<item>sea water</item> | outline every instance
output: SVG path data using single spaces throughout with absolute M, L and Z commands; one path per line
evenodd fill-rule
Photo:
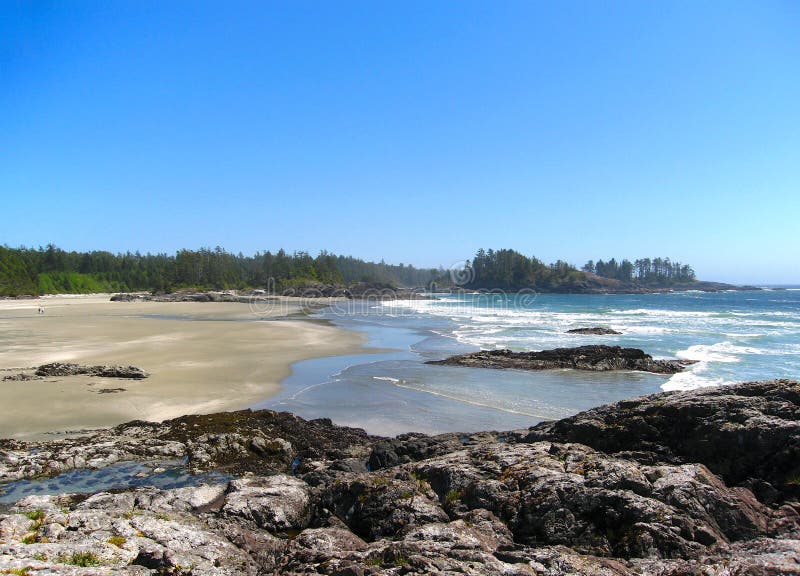
M 526 427 L 543 420 L 561 418 L 601 404 L 646 394 L 763 379 L 800 377 L 800 289 L 710 293 L 694 292 L 634 295 L 482 294 L 437 294 L 434 300 L 345 302 L 322 311 L 316 315 L 348 329 L 366 332 L 370 347 L 382 350 L 378 353 L 309 360 L 296 363 L 280 394 L 257 406 L 294 412 L 308 418 L 329 417 L 339 424 L 362 427 L 375 434 L 391 435 L 412 431 L 428 432 L 498 430 Z M 640 348 L 656 358 L 680 358 L 698 361 L 681 374 L 665 375 L 634 372 L 597 373 L 566 370 L 533 372 L 427 365 L 425 361 L 480 349 L 538 350 L 587 344 L 606 344 Z M 623 334 L 598 336 L 566 334 L 568 329 L 595 326 L 611 327 Z
M 0 506 L 12 504 L 25 497 L 35 495 L 52 495 L 66 493 L 91 493 L 104 490 L 119 490 L 138 487 L 152 487 L 168 489 L 207 484 L 226 484 L 231 477 L 223 472 L 211 472 L 194 475 L 189 472 L 184 459 L 180 460 L 159 462 L 139 462 L 131 461 L 115 463 L 99 469 L 77 469 L 68 471 L 51 478 L 32 480 L 20 480 L 0 485 Z

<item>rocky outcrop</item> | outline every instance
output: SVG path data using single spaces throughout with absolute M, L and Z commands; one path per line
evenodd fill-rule
M 369 469 L 373 471 L 443 455 L 469 447 L 506 440 L 505 435 L 494 432 L 480 432 L 472 434 L 465 434 L 449 433 L 433 436 L 416 433 L 403 434 L 391 439 L 378 441 L 372 449 L 368 462 Z
M 109 378 L 136 379 L 142 379 L 146 378 L 150 375 L 140 368 L 133 366 L 105 365 L 87 366 L 71 363 L 60 363 L 56 362 L 39 366 L 35 371 L 35 375 L 39 377 L 67 376 L 84 375 Z
M 581 278 L 566 281 L 554 288 L 544 288 L 543 292 L 595 294 L 644 294 L 677 292 L 689 290 L 707 292 L 734 291 L 758 291 L 763 289 L 759 287 L 746 285 L 735 285 L 724 283 L 698 280 L 690 282 L 650 282 L 644 283 L 634 280 L 627 281 L 599 276 L 588 272 L 583 272 Z
M 186 416 L 158 423 L 135 421 L 94 433 L 52 441 L 26 443 L 18 440 L 0 440 L 0 483 L 16 480 L 49 477 L 79 468 L 99 469 L 119 462 L 136 460 L 147 461 L 186 458 L 188 467 L 193 471 L 222 470 L 234 475 L 284 473 L 309 468 L 320 462 L 330 462 L 341 468 L 359 461 L 363 470 L 375 443 L 386 439 L 367 435 L 363 430 L 336 426 L 328 419 L 306 420 L 289 413 L 266 410 L 255 411 L 245 410 L 236 412 Z
M 250 293 L 243 293 L 204 291 L 200 292 L 178 291 L 179 292 L 161 293 L 140 292 L 134 293 L 125 293 L 115 294 L 111 296 L 110 301 L 117 302 L 140 302 L 144 301 L 163 302 L 226 302 L 249 303 L 255 300 L 268 300 L 271 298 Z
M 589 328 L 579 328 L 567 330 L 566 333 L 570 334 L 589 335 L 619 335 L 623 333 L 616 330 L 604 327 L 591 327 Z
M 741 485 L 751 487 L 762 500 L 769 502 L 800 498 L 800 384 L 787 379 L 702 389 L 689 392 L 663 393 L 625 401 L 591 410 L 560 421 L 540 424 L 530 429 L 525 441 L 541 441 L 578 442 L 610 454 L 620 454 L 643 463 L 660 462 L 676 463 L 701 462 L 731 485 Z
M 535 352 L 514 352 L 508 349 L 494 350 L 484 350 L 477 352 L 452 356 L 446 359 L 426 362 L 430 364 L 435 364 L 484 368 L 534 370 L 569 369 L 596 371 L 629 370 L 668 374 L 679 373 L 695 361 L 687 360 L 656 360 L 639 349 L 614 346 L 592 345 L 569 348 L 560 348 Z
M 380 300 L 429 300 L 436 299 L 426 294 L 422 289 L 405 288 L 394 286 L 390 284 L 371 282 L 359 282 L 348 285 L 347 290 L 351 297 L 357 299 Z
M 165 490 L 142 488 L 88 495 L 28 496 L 0 517 L 0 572 L 53 574 L 334 575 L 469 574 L 542 575 L 800 575 L 800 504 L 792 487 L 797 463 L 800 383 L 776 381 L 646 397 L 596 409 L 565 420 L 516 431 L 432 436 L 410 434 L 391 439 L 368 436 L 361 430 L 337 427 L 327 420 L 306 421 L 289 414 L 264 411 L 185 417 L 159 424 L 135 422 L 86 437 L 34 444 L 3 440 L 0 472 L 6 480 L 21 460 L 46 465 L 82 448 L 86 466 L 124 458 L 153 458 L 155 454 L 182 454 L 197 468 L 223 468 L 240 476 L 221 483 Z
M 324 298 L 331 299 L 343 298 L 348 299 L 383 300 L 407 300 L 434 299 L 421 289 L 401 287 L 386 283 L 374 282 L 358 282 L 347 285 L 343 284 L 326 284 L 318 282 L 304 282 L 278 290 L 277 295 L 312 300 Z M 263 290 L 251 290 L 247 291 L 182 291 L 166 293 L 153 293 L 145 292 L 113 294 L 109 300 L 116 302 L 141 302 L 145 301 L 162 302 L 223 302 L 254 303 L 277 300 L 276 294 L 270 294 Z

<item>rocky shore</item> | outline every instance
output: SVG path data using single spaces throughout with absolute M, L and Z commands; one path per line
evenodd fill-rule
M 762 289 L 758 287 L 747 285 L 735 285 L 718 282 L 698 280 L 690 282 L 652 283 L 641 283 L 637 281 L 625 281 L 600 276 L 584 271 L 583 278 L 571 281 L 561 285 L 553 291 L 563 293 L 606 294 L 641 294 L 664 293 L 686 291 L 716 292 L 727 291 L 757 291 Z
M 361 282 L 345 285 L 310 282 L 280 290 L 276 295 L 263 290 L 224 291 L 180 291 L 165 293 L 138 292 L 114 294 L 110 299 L 116 302 L 140 302 L 144 301 L 163 302 L 224 302 L 255 303 L 272 300 L 279 296 L 307 299 L 335 298 L 381 300 L 416 300 L 433 298 L 423 293 L 424 289 L 398 287 L 390 284 L 370 282 Z
M 36 443 L 0 441 L 0 480 L 52 477 L 72 469 L 105 467 L 122 461 L 184 458 L 192 471 L 221 470 L 233 476 L 230 481 L 162 490 L 144 487 L 97 493 L 25 497 L 0 517 L 0 573 L 27 574 L 255 575 L 262 574 L 398 575 L 402 574 L 621 575 L 800 574 L 800 383 L 783 380 L 658 395 L 629 400 L 523 430 L 433 436 L 406 434 L 389 440 L 322 420 L 307 421 L 287 413 L 248 411 L 184 417 L 162 423 L 134 422 L 83 437 Z
M 622 281 L 617 279 L 598 276 L 591 273 L 583 272 L 582 277 L 566 281 L 555 287 L 523 285 L 502 287 L 469 284 L 460 286 L 440 286 L 437 291 L 456 293 L 473 293 L 477 292 L 494 293 L 511 293 L 521 290 L 528 292 L 567 294 L 651 294 L 689 291 L 710 292 L 741 291 L 760 291 L 764 288 L 750 285 L 734 285 L 725 283 L 699 280 L 693 282 L 679 283 L 667 283 L 663 284 L 649 283 L 644 284 L 636 281 Z
M 633 348 L 624 348 L 617 346 L 590 345 L 570 348 L 559 348 L 550 350 L 527 352 L 514 352 L 508 349 L 492 350 L 484 350 L 472 353 L 455 355 L 445 359 L 426 362 L 432 364 L 473 367 L 478 368 L 536 370 L 569 369 L 592 371 L 628 370 L 668 374 L 673 374 L 683 371 L 685 367 L 696 362 L 689 360 L 656 360 L 641 350 Z

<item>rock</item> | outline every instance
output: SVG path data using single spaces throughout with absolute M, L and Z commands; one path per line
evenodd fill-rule
M 274 533 L 302 529 L 308 526 L 311 516 L 309 489 L 306 483 L 296 478 L 283 475 L 277 475 L 268 477 L 241 479 L 231 482 L 222 511 L 222 515 L 239 517 L 252 522 L 256 526 Z
M 638 349 L 615 346 L 593 345 L 570 348 L 561 348 L 536 352 L 513 352 L 507 349 L 484 351 L 452 356 L 443 360 L 426 362 L 430 364 L 436 364 L 486 368 L 531 370 L 570 369 L 597 371 L 630 370 L 669 374 L 683 371 L 686 366 L 696 362 L 687 360 L 655 360 L 649 355 Z
M 515 541 L 529 546 L 548 545 L 566 545 L 586 554 L 623 557 L 685 557 L 693 555 L 706 547 L 767 533 L 772 513 L 757 502 L 749 491 L 728 488 L 705 468 L 658 467 L 649 468 L 621 459 L 614 458 L 580 445 L 541 442 L 532 444 L 495 444 L 455 453 L 410 465 L 416 475 L 427 479 L 450 515 L 458 517 L 468 510 L 487 509 L 502 520 L 513 532 Z
M 299 466 L 302 461 L 318 460 L 331 461 L 345 458 L 362 457 L 366 460 L 375 442 L 383 439 L 369 436 L 361 429 L 336 426 L 328 419 L 305 420 L 292 414 L 263 410 L 256 411 L 246 410 L 237 412 L 206 415 L 186 416 L 159 424 L 159 436 L 187 444 L 191 450 L 206 451 L 211 457 L 200 469 L 223 468 L 233 473 L 251 472 L 260 474 L 291 471 L 295 457 Z M 235 434 L 235 448 L 216 450 L 208 448 L 206 439 L 226 434 Z
M 650 560 L 635 560 L 631 563 L 637 574 L 645 574 L 655 576 L 682 576 L 733 575 L 800 576 L 800 540 L 787 539 L 759 538 L 753 540 L 722 547 L 718 551 L 700 559 Z
M 497 441 L 500 435 L 493 432 L 485 432 L 473 434 L 460 434 L 450 433 L 433 436 L 416 433 L 402 434 L 392 439 L 377 443 L 372 450 L 368 461 L 369 469 L 373 471 L 406 463 L 414 462 L 460 450 L 467 446 L 471 446 Z
M 266 410 L 256 411 L 247 410 L 238 412 L 187 416 L 159 423 L 135 421 L 106 430 L 44 442 L 24 442 L 16 440 L 0 440 L 0 483 L 10 481 L 56 475 L 77 468 L 99 468 L 121 461 L 141 460 L 149 462 L 187 457 L 192 471 L 223 470 L 232 474 L 251 472 L 261 475 L 305 469 L 312 461 L 326 467 L 336 461 L 346 464 L 349 469 L 362 470 L 375 443 L 386 439 L 368 436 L 363 430 L 337 426 L 327 419 L 305 420 L 292 414 Z
M 256 436 L 250 440 L 250 449 L 258 455 L 268 458 L 276 458 L 287 463 L 291 462 L 293 455 L 293 449 L 291 443 L 281 438 L 266 438 L 263 436 Z
M 197 516 L 186 513 L 188 492 L 183 488 L 181 492 L 141 489 L 133 492 L 119 494 L 99 493 L 77 504 L 68 497 L 40 497 L 20 502 L 15 510 L 20 513 L 0 517 L 0 530 L 10 522 L 33 524 L 41 522 L 30 518 L 42 518 L 40 528 L 28 533 L 24 543 L 15 533 L 0 543 L 0 572 L 15 567 L 36 567 L 44 573 L 72 574 L 78 566 L 97 566 L 91 571 L 74 573 L 133 574 L 185 574 L 180 570 L 191 568 L 191 573 L 198 575 L 239 574 L 246 575 L 255 574 L 256 568 L 250 556 L 219 533 L 206 527 Z
M 251 558 L 245 553 L 221 536 L 203 528 L 201 523 L 180 517 L 169 519 L 144 514 L 133 516 L 130 520 L 130 526 L 140 535 L 135 540 L 139 551 L 132 563 L 155 569 L 174 569 L 178 567 L 191 568 L 192 572 L 208 573 L 255 574 L 256 570 Z M 219 570 L 224 566 L 228 570 Z
M 589 328 L 579 328 L 567 330 L 566 333 L 570 334 L 593 335 L 619 335 L 623 333 L 613 329 L 602 327 L 591 327 Z
M 61 376 L 87 375 L 99 377 L 133 379 L 142 379 L 146 378 L 150 375 L 140 368 L 133 366 L 102 365 L 98 366 L 85 366 L 72 363 L 60 363 L 56 362 L 39 366 L 35 372 L 36 376 L 44 377 Z
M 312 474 L 309 480 L 313 484 L 322 483 L 317 488 L 315 497 L 318 507 L 322 507 L 341 520 L 358 536 L 368 541 L 394 536 L 401 530 L 431 522 L 447 521 L 448 517 L 442 508 L 435 493 L 431 491 L 430 486 L 406 474 L 402 477 L 387 475 L 372 475 L 337 473 L 323 477 Z
M 329 561 L 333 556 L 342 556 L 355 551 L 363 551 L 368 547 L 367 543 L 345 528 L 337 527 L 329 527 L 325 528 L 311 528 L 300 533 L 290 546 L 293 565 L 305 565 Z
M 223 484 L 202 484 L 204 485 L 173 489 L 169 491 L 174 499 L 169 504 L 172 508 L 186 511 L 197 510 L 205 511 L 214 507 L 219 508 L 223 504 L 227 490 L 227 485 Z
M 426 294 L 421 290 L 417 289 L 403 288 L 389 284 L 376 282 L 358 282 L 347 286 L 347 292 L 351 298 L 371 300 L 433 300 L 435 298 Z
M 702 463 L 729 485 L 748 486 L 767 503 L 800 498 L 800 485 L 796 482 L 800 471 L 800 383 L 786 380 L 775 380 L 651 395 L 593 409 L 556 422 L 543 423 L 531 428 L 526 441 L 578 442 L 612 454 L 619 453 L 641 462 Z
M 118 293 L 120 294 L 115 294 L 110 297 L 110 301 L 115 302 L 127 302 L 140 301 L 145 300 L 147 293 Z
M 406 300 L 435 299 L 422 289 L 398 287 L 387 283 L 371 282 L 359 282 L 348 285 L 336 284 L 326 284 L 310 281 L 281 290 L 281 296 L 300 298 L 311 300 L 322 298 L 335 298 L 379 300 L 401 299 Z M 200 292 L 182 291 L 167 293 L 149 293 L 145 292 L 113 294 L 109 300 L 116 302 L 152 301 L 159 302 L 226 302 L 249 303 L 276 300 L 276 296 L 260 290 L 252 291 L 204 291 Z
M 99 377 L 112 378 L 137 379 L 143 379 L 149 377 L 149 374 L 145 372 L 140 368 L 133 366 L 123 366 L 114 365 L 110 366 L 98 366 L 92 367 L 91 375 Z

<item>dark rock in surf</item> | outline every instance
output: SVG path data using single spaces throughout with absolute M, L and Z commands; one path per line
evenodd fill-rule
M 633 348 L 624 348 L 617 346 L 592 345 L 569 348 L 560 348 L 535 352 L 514 352 L 508 349 L 488 350 L 453 356 L 443 360 L 426 362 L 430 364 L 434 364 L 483 368 L 535 370 L 570 369 L 593 371 L 629 370 L 668 374 L 673 374 L 683 371 L 687 365 L 695 362 L 687 360 L 656 360 L 641 350 Z
M 589 335 L 619 335 L 623 333 L 609 328 L 601 327 L 592 327 L 590 328 L 580 328 L 567 330 L 566 333 L 570 334 Z

